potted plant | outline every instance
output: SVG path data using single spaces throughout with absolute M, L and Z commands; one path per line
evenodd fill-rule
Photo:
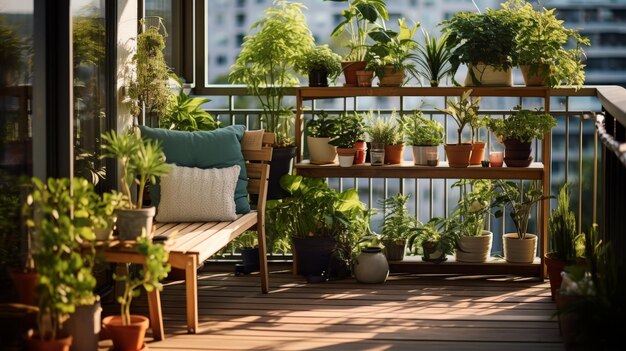
M 438 110 L 451 116 L 457 125 L 457 144 L 445 144 L 444 146 L 450 167 L 456 167 L 463 168 L 468 166 L 472 150 L 472 145 L 468 143 L 462 143 L 462 137 L 463 129 L 474 120 L 478 118 L 478 114 L 480 97 L 472 99 L 470 96 L 473 90 L 469 89 L 462 94 L 461 99 L 448 99 L 448 108 Z
M 408 241 L 408 245 L 411 252 L 418 252 L 421 248 L 423 256 L 422 260 L 427 262 L 440 263 L 447 260 L 446 256 L 451 254 L 455 251 L 457 232 L 456 227 L 457 223 L 441 217 L 435 217 L 430 219 L 427 223 L 420 224 L 415 228 Z
M 450 19 L 442 22 L 443 32 L 448 34 L 447 42 L 446 44 L 452 53 L 450 61 L 455 74 L 460 64 L 467 64 L 468 72 L 465 82 L 465 86 L 485 85 L 498 86 L 512 86 L 512 75 L 511 70 L 515 45 L 515 39 L 519 26 L 517 18 L 510 11 L 487 9 L 484 13 L 458 12 Z
M 293 142 L 292 129 L 294 114 L 284 106 L 284 97 L 288 88 L 300 85 L 294 69 L 296 63 L 304 59 L 305 55 L 314 45 L 314 39 L 306 23 L 306 19 L 302 11 L 304 7 L 301 3 L 293 3 L 285 1 L 277 1 L 273 6 L 266 9 L 263 18 L 252 25 L 250 30 L 255 32 L 245 37 L 241 50 L 229 75 L 230 82 L 245 84 L 251 94 L 257 98 L 264 111 L 260 118 L 265 131 L 276 133 L 276 142 L 272 156 L 268 189 L 268 199 L 276 199 L 287 195 L 280 186 L 280 178 L 291 171 L 292 162 L 297 150 Z
M 260 271 L 259 259 L 258 236 L 257 232 L 252 230 L 247 230 L 232 241 L 232 247 L 241 254 L 241 259 L 242 263 L 235 266 L 235 270 L 236 274 L 248 274 Z
M 503 235 L 503 241 L 504 255 L 507 262 L 512 263 L 531 263 L 534 261 L 537 244 L 537 235 L 528 233 L 527 232 L 532 207 L 541 201 L 549 198 L 548 196 L 544 196 L 541 187 L 532 182 L 528 188 L 524 190 L 524 183 L 521 182 L 519 190 L 515 183 L 510 181 L 497 180 L 497 187 L 501 192 L 498 196 L 500 197 L 499 201 L 506 206 L 510 206 L 510 216 L 516 228 L 516 233 L 507 233 Z M 504 213 L 499 210 L 494 215 L 500 218 Z
M 548 227 L 549 242 L 551 249 L 544 257 L 551 288 L 552 300 L 557 299 L 562 280 L 561 273 L 564 269 L 566 265 L 571 265 L 576 263 L 578 257 L 582 256 L 582 251 L 579 256 L 578 248 L 583 235 L 577 234 L 575 214 L 570 210 L 570 198 L 566 183 L 560 190 L 557 199 L 557 207 L 551 211 Z
M 116 215 L 116 211 L 129 207 L 128 199 L 124 194 L 116 191 L 109 193 L 107 192 L 103 194 L 101 198 L 96 202 L 94 207 L 93 228 L 96 240 L 101 241 L 106 241 L 110 239 L 113 233 L 113 229 L 117 219 Z
M 354 189 L 349 189 L 342 192 L 338 192 L 332 189 L 320 178 L 305 178 L 301 176 L 284 175 L 280 183 L 291 195 L 280 200 L 268 201 L 267 214 L 276 231 L 291 237 L 297 270 L 298 274 L 313 278 L 319 277 L 328 278 L 330 270 L 338 271 L 332 262 L 338 262 L 349 268 L 352 258 L 357 252 L 357 245 L 361 237 L 369 233 L 369 225 L 370 213 L 359 199 L 358 192 Z
M 176 76 L 176 81 L 179 91 L 178 95 L 171 95 L 169 101 L 166 114 L 159 119 L 159 127 L 165 129 L 186 131 L 209 130 L 213 130 L 220 127 L 220 122 L 215 120 L 207 111 L 202 108 L 202 105 L 210 101 L 208 98 L 191 97 L 185 93 L 182 80 Z
M 449 47 L 447 46 L 448 34 L 443 34 L 439 39 L 430 35 L 427 31 L 423 30 L 424 44 L 417 47 L 417 56 L 416 61 L 419 67 L 418 75 L 428 81 L 431 87 L 438 87 L 441 80 L 445 79 L 449 77 L 453 79 L 453 73 L 450 63 L 451 53 Z
M 438 145 L 442 144 L 444 136 L 444 127 L 436 120 L 424 118 L 422 110 L 416 110 L 410 115 L 403 115 L 398 119 L 406 137 L 406 141 L 412 146 L 414 162 L 415 165 L 428 165 L 427 161 L 432 153 L 437 154 Z
M 96 283 L 92 271 L 95 254 L 93 244 L 94 236 L 92 219 L 97 196 L 91 183 L 82 178 L 66 179 L 49 178 L 46 183 L 36 178 L 32 178 L 33 189 L 26 202 L 28 218 L 26 224 L 33 234 L 34 246 L 33 256 L 39 277 L 36 289 L 37 305 L 38 305 L 37 332 L 29 341 L 29 348 L 35 350 L 46 346 L 61 350 L 69 350 L 73 336 L 63 333 L 63 324 L 79 304 L 86 305 L 95 302 L 94 290 Z M 77 335 L 78 339 L 84 335 Z
M 379 115 L 373 118 L 373 114 L 368 115 L 367 125 L 365 129 L 373 149 L 380 149 L 380 145 L 384 145 L 384 154 L 383 158 L 385 164 L 399 164 L 402 162 L 404 150 L 404 135 L 403 130 L 400 124 L 397 120 L 396 113 L 394 112 L 386 119 Z
M 403 18 L 398 20 L 399 32 L 388 29 L 384 25 L 372 29 L 369 33 L 370 38 L 374 39 L 374 44 L 369 46 L 366 56 L 366 70 L 374 71 L 376 76 L 380 79 L 379 86 L 402 86 L 405 80 L 406 73 L 413 77 L 417 77 L 416 66 L 414 62 L 418 57 L 414 52 L 417 48 L 418 44 L 413 38 L 419 26 L 419 22 L 410 27 L 406 24 L 406 20 Z
M 551 115 L 540 110 L 532 110 L 522 109 L 521 106 L 516 106 L 510 117 L 502 119 L 495 119 L 487 118 L 486 123 L 488 127 L 494 134 L 499 141 L 505 145 L 505 156 L 504 161 L 508 167 L 527 167 L 532 162 L 531 151 L 531 142 L 535 139 L 543 139 L 544 135 L 549 132 L 556 124 L 556 119 Z
M 143 125 L 147 114 L 155 116 L 159 119 L 167 116 L 168 105 L 172 94 L 169 87 L 169 79 L 170 71 L 165 60 L 163 53 L 165 46 L 165 40 L 164 36 L 160 31 L 161 28 L 165 28 L 160 18 L 158 26 L 149 26 L 137 36 L 137 49 L 132 58 L 132 70 L 127 73 L 126 81 L 126 90 L 127 100 L 130 104 L 130 114 L 137 118 Z M 140 27 L 144 27 L 143 19 Z
M 308 75 L 309 85 L 311 87 L 328 87 L 328 78 L 334 80 L 341 71 L 341 57 L 335 53 L 326 45 L 318 45 L 308 50 L 304 55 L 301 60 L 295 63 L 295 68 L 298 72 Z
M 170 266 L 168 263 L 168 253 L 162 245 L 153 243 L 151 239 L 144 237 L 139 237 L 134 247 L 135 250 L 146 257 L 146 262 L 141 271 L 136 276 L 124 275 L 122 276 L 114 275 L 115 280 L 124 284 L 124 290 L 122 295 L 118 299 L 121 309 L 120 315 L 116 315 L 105 317 L 102 322 L 104 328 L 110 335 L 115 349 L 120 350 L 129 350 L 133 351 L 145 349 L 144 336 L 149 324 L 149 319 L 143 316 L 130 314 L 130 309 L 133 298 L 139 296 L 142 286 L 148 293 L 154 289 L 162 290 L 161 280 L 165 278 L 170 270 Z
M 327 113 L 323 111 L 317 114 L 317 118 L 311 119 L 307 124 L 307 145 L 311 164 L 325 164 L 334 163 L 337 159 L 337 151 L 335 146 L 329 144 L 330 140 L 335 138 L 339 130 L 338 118 L 329 117 Z
M 385 0 L 324 0 L 326 1 L 347 2 L 347 8 L 341 12 L 343 19 L 333 30 L 331 34 L 332 37 L 340 37 L 345 32 L 348 37 L 345 45 L 348 51 L 344 56 L 344 61 L 341 62 L 346 83 L 345 86 L 357 86 L 357 81 L 356 72 L 365 70 L 365 58 L 367 51 L 367 43 L 368 33 L 378 25 L 377 20 L 388 20 L 388 15 Z
M 381 233 L 381 240 L 384 246 L 385 254 L 388 260 L 403 260 L 407 246 L 407 240 L 412 229 L 416 227 L 417 221 L 414 216 L 410 215 L 406 206 L 410 195 L 403 195 L 399 193 L 380 202 L 384 215 Z
M 349 167 L 353 164 L 357 150 L 354 146 L 362 139 L 363 133 L 363 122 L 358 113 L 355 112 L 350 114 L 348 113 L 342 115 L 337 119 L 338 130 L 335 138 L 328 143 L 337 147 L 337 151 L 339 158 L 340 166 L 345 167 Z
M 582 37 L 577 30 L 566 28 L 563 21 L 558 19 L 555 15 L 555 9 L 547 9 L 539 4 L 535 9 L 531 3 L 515 1 L 510 1 L 504 4 L 505 9 L 512 12 L 519 20 L 519 28 L 515 37 L 514 64 L 520 66 L 526 86 L 542 86 L 557 87 L 569 84 L 579 90 L 584 83 L 585 76 L 583 60 L 586 58 L 583 45 L 590 46 L 589 38 Z M 565 49 L 571 43 L 576 43 L 573 48 Z
M 143 140 L 136 132 L 130 130 L 120 135 L 113 131 L 103 134 L 105 157 L 116 158 L 120 163 L 120 182 L 124 196 L 128 199 L 127 208 L 116 210 L 118 235 L 121 240 L 135 240 L 138 236 L 143 235 L 150 237 L 152 233 L 152 222 L 156 211 L 154 206 L 146 208 L 142 208 L 144 189 L 148 180 L 154 184 L 157 177 L 166 176 L 172 168 L 165 161 L 165 156 L 158 141 Z M 138 185 L 137 194 L 137 200 L 133 202 L 130 188 L 132 184 Z

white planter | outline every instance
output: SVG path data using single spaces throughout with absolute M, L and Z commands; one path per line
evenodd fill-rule
M 428 161 L 427 163 L 429 153 L 437 153 L 437 146 L 415 146 L 415 144 L 412 148 L 413 152 L 413 157 L 415 166 L 416 165 L 428 165 Z
M 320 138 L 316 137 L 307 136 L 307 142 L 310 159 L 311 164 L 331 164 L 337 162 L 337 154 L 336 147 L 328 143 L 330 139 L 329 137 Z
M 508 233 L 503 235 L 503 241 L 504 253 L 506 261 L 510 263 L 532 263 L 534 260 L 537 247 L 537 236 L 533 234 L 526 234 L 523 240 L 518 239 L 517 233 Z
M 466 236 L 462 237 L 457 241 L 456 260 L 460 262 L 479 263 L 485 262 L 490 256 L 493 239 L 493 233 L 489 231 L 483 230 L 481 236 L 471 237 Z
M 355 264 L 354 272 L 356 280 L 362 283 L 382 283 L 386 281 L 389 273 L 389 266 L 386 258 L 382 253 L 382 249 L 379 247 L 368 247 L 363 249 L 356 259 Z
M 354 159 L 354 155 L 350 156 L 344 156 L 340 155 L 339 157 L 338 155 L 339 161 L 340 168 L 341 167 L 351 167 L 353 163 Z
M 473 71 L 476 78 L 480 81 L 480 85 L 485 86 L 512 86 L 513 84 L 512 70 L 510 68 L 506 70 L 496 70 L 493 66 L 480 63 L 476 65 L 470 65 L 464 83 L 465 86 L 475 86 L 470 74 L 469 69 Z

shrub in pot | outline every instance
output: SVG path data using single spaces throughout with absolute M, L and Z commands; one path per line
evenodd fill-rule
M 185 131 L 210 130 L 214 130 L 220 127 L 220 122 L 215 120 L 207 111 L 202 108 L 202 105 L 210 101 L 208 98 L 195 97 L 191 97 L 184 92 L 182 79 L 174 75 L 179 90 L 178 95 L 171 95 L 166 114 L 159 119 L 159 127 L 165 129 Z
M 34 243 L 33 257 L 39 278 L 36 288 L 36 295 L 38 308 L 37 333 L 28 341 L 31 348 L 36 349 L 44 344 L 54 344 L 60 350 L 69 350 L 69 346 L 72 342 L 72 336 L 63 333 L 63 325 L 71 313 L 75 312 L 77 305 L 85 305 L 96 302 L 93 292 L 97 281 L 92 274 L 95 251 L 93 245 L 94 236 L 92 219 L 95 214 L 94 207 L 98 197 L 91 183 L 81 178 L 69 179 L 65 178 L 57 179 L 51 178 L 45 183 L 36 178 L 32 178 L 33 190 L 27 199 L 27 210 L 28 218 L 25 222 L 32 232 Z
M 462 134 L 465 126 L 472 123 L 478 118 L 478 114 L 480 97 L 473 99 L 471 97 L 472 90 L 468 89 L 462 94 L 461 99 L 448 99 L 448 108 L 438 110 L 451 116 L 457 125 L 457 144 L 445 144 L 444 147 L 450 167 L 466 168 L 469 165 L 472 148 L 471 144 L 462 142 Z
M 144 237 L 139 237 L 134 247 L 137 252 L 147 258 L 142 270 L 136 276 L 124 275 L 122 276 L 114 275 L 115 280 L 124 284 L 124 290 L 122 295 L 117 298 L 121 308 L 120 315 L 116 315 L 105 317 L 102 322 L 104 328 L 110 336 L 113 342 L 114 348 L 118 350 L 140 350 L 145 347 L 144 342 L 145 333 L 149 325 L 149 319 L 143 316 L 137 315 L 131 315 L 130 309 L 133 298 L 139 296 L 142 286 L 148 293 L 155 289 L 162 290 L 161 280 L 165 278 L 170 270 L 170 266 L 168 263 L 168 253 L 165 249 L 162 244 L 152 243 L 151 239 Z
M 519 25 L 517 17 L 510 12 L 503 9 L 498 10 L 488 9 L 482 13 L 461 12 L 457 13 L 450 19 L 442 22 L 443 32 L 448 34 L 447 42 L 446 44 L 452 53 L 450 59 L 452 70 L 455 74 L 460 64 L 467 64 L 468 72 L 465 82 L 466 86 L 488 85 L 497 86 L 512 86 L 512 78 L 511 69 L 513 62 L 513 56 L 515 44 L 515 38 Z
M 509 181 L 497 180 L 497 186 L 499 190 L 498 201 L 505 206 L 510 206 L 510 216 L 516 228 L 516 233 L 507 233 L 503 235 L 503 241 L 504 253 L 506 261 L 510 263 L 531 263 L 534 261 L 537 244 L 538 235 L 527 233 L 532 207 L 536 204 L 551 197 L 544 195 L 541 187 L 532 182 L 528 188 L 524 190 L 524 182 L 521 182 L 519 189 L 516 183 Z M 493 214 L 497 217 L 501 217 L 504 213 L 500 209 Z
M 311 87 L 327 87 L 329 78 L 334 80 L 341 71 L 341 64 L 340 66 L 341 57 L 335 53 L 326 45 L 318 45 L 320 46 L 315 46 L 306 51 L 300 61 L 296 62 L 294 67 L 298 72 L 308 75 L 309 85 Z
M 505 145 L 505 156 L 504 161 L 508 167 L 527 167 L 532 162 L 531 151 L 531 142 L 535 139 L 543 139 L 544 135 L 549 132 L 556 124 L 556 119 L 548 113 L 542 112 L 539 110 L 532 110 L 522 109 L 521 106 L 516 106 L 513 113 L 508 118 L 498 119 L 493 119 L 486 117 L 486 123 L 488 127 L 494 134 L 499 141 Z
M 427 262 L 440 263 L 447 260 L 446 255 L 450 255 L 454 252 L 456 245 L 456 240 L 458 232 L 457 228 L 458 222 L 454 222 L 442 217 L 433 217 L 425 224 L 418 223 L 418 225 L 413 231 L 408 240 L 408 247 L 411 252 L 418 253 L 421 249 L 422 255 L 422 260 Z
M 371 30 L 369 33 L 370 38 L 374 40 L 374 44 L 368 47 L 366 58 L 366 70 L 370 70 L 374 72 L 379 81 L 379 86 L 402 86 L 406 79 L 407 75 L 410 77 L 417 77 L 417 72 L 415 62 L 417 55 L 415 54 L 418 44 L 413 38 L 419 26 L 419 22 L 411 26 L 406 25 L 406 20 L 403 18 L 398 20 L 398 25 L 399 29 L 397 32 L 386 28 L 384 24 Z
M 399 193 L 380 202 L 384 215 L 380 240 L 384 245 L 385 254 L 388 260 L 403 260 L 407 246 L 407 241 L 412 229 L 416 227 L 418 221 L 408 211 L 406 207 L 410 195 L 403 195 Z
M 504 9 L 511 12 L 513 16 L 518 18 L 519 28 L 516 35 L 513 59 L 513 63 L 520 66 L 527 86 L 547 86 L 551 87 L 568 86 L 573 86 L 577 89 L 581 88 L 585 79 L 584 65 L 585 53 L 583 47 L 591 45 L 589 39 L 581 36 L 576 29 L 565 28 L 563 20 L 559 20 L 555 14 L 555 9 L 547 9 L 538 4 L 535 8 L 531 3 L 516 1 L 509 1 L 503 5 Z M 572 43 L 576 43 L 574 47 L 565 49 Z
M 340 166 L 345 167 L 349 167 L 353 164 L 357 150 L 355 146 L 363 137 L 363 120 L 357 112 L 342 114 L 337 120 L 338 130 L 336 134 L 336 137 L 329 142 L 332 145 L 337 147 L 337 151 L 339 158 Z
M 371 112 L 367 117 L 365 130 L 373 149 L 380 149 L 382 144 L 384 148 L 384 164 L 399 164 L 403 161 L 404 145 L 404 133 L 402 127 L 399 122 L 395 112 L 393 112 L 387 119 L 379 115 L 375 118 Z
M 449 77 L 453 79 L 453 74 L 452 67 L 450 63 L 451 52 L 447 45 L 448 34 L 443 34 L 439 39 L 430 35 L 427 31 L 423 30 L 424 44 L 417 47 L 417 56 L 416 61 L 418 65 L 418 76 L 423 78 L 428 81 L 431 87 L 438 87 L 441 81 Z
M 157 177 L 166 176 L 172 167 L 165 163 L 165 156 L 159 142 L 142 139 L 135 131 L 130 130 L 120 135 L 113 131 L 103 134 L 105 157 L 118 159 L 120 166 L 120 184 L 123 193 L 127 199 L 133 199 L 130 188 L 132 184 L 138 185 L 137 200 L 133 202 L 129 200 L 125 209 L 120 209 L 116 211 L 119 236 L 120 240 L 134 240 L 144 232 L 146 236 L 150 237 L 152 233 L 152 222 L 156 211 L 154 207 L 142 208 L 144 191 L 147 182 L 155 183 Z
M 415 110 L 411 115 L 404 115 L 399 118 L 400 125 L 401 125 L 406 138 L 406 142 L 413 146 L 414 165 L 428 165 L 429 154 L 433 153 L 437 154 L 439 145 L 443 142 L 444 136 L 444 127 L 437 120 L 424 118 L 422 110 Z
M 307 123 L 307 143 L 309 154 L 311 164 L 322 164 L 335 163 L 337 159 L 337 154 L 336 147 L 328 143 L 335 138 L 339 130 L 338 118 L 328 116 L 327 112 L 321 112 L 313 119 Z
M 385 0 L 330 0 L 332 1 L 347 2 L 347 8 L 340 12 L 344 19 L 332 30 L 331 37 L 339 37 L 345 32 L 349 38 L 346 45 L 347 53 L 343 55 L 344 59 L 341 63 L 346 83 L 345 86 L 357 86 L 357 81 L 356 72 L 365 70 L 365 58 L 367 51 L 367 43 L 368 33 L 374 28 L 381 25 L 377 21 L 389 20 Z

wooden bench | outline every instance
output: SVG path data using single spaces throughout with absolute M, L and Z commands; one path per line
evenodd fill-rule
M 229 222 L 181 223 L 157 223 L 153 235 L 168 236 L 169 262 L 173 268 L 184 270 L 185 274 L 186 294 L 186 309 L 188 333 L 196 333 L 198 324 L 197 271 L 199 264 L 207 259 L 223 248 L 234 239 L 247 230 L 256 229 L 258 234 L 261 286 L 262 293 L 268 293 L 268 287 L 269 283 L 267 265 L 265 231 L 265 208 L 267 192 L 269 171 L 269 162 L 272 157 L 272 146 L 276 136 L 272 133 L 264 133 L 261 150 L 242 150 L 246 162 L 246 167 L 249 180 L 248 185 L 248 191 L 252 198 L 257 198 L 256 205 L 251 212 L 239 216 L 236 220 Z M 161 316 L 159 305 L 159 317 Z

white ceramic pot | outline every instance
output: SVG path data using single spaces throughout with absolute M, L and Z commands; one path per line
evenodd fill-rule
M 330 138 L 326 137 L 321 138 L 315 137 L 307 136 L 307 142 L 310 159 L 311 164 L 331 164 L 337 162 L 337 154 L 336 147 L 329 144 Z
M 389 273 L 389 266 L 386 258 L 382 253 L 382 249 L 379 247 L 368 247 L 363 249 L 356 259 L 355 264 L 354 272 L 356 280 L 362 283 L 382 283 L 386 281 Z
M 533 234 L 526 234 L 524 240 L 518 239 L 517 233 L 508 233 L 503 235 L 503 245 L 505 258 L 508 263 L 532 263 L 534 260 L 537 247 L 537 236 Z
M 486 261 L 490 256 L 493 239 L 493 233 L 489 231 L 483 230 L 480 236 L 473 237 L 465 236 L 459 238 L 457 242 L 456 260 L 460 262 L 481 263 Z
M 339 163 L 340 167 L 351 167 L 353 163 L 354 159 L 354 155 L 350 156 L 345 156 L 341 155 L 337 157 L 339 158 Z
M 486 65 L 482 63 L 479 63 L 475 65 L 470 65 L 464 83 L 465 86 L 475 86 L 470 74 L 470 70 L 472 70 L 475 76 L 479 81 L 481 86 L 512 86 L 513 84 L 512 70 L 510 68 L 506 70 L 498 70 L 490 65 Z
M 437 153 L 437 146 L 418 146 L 414 145 L 412 148 L 413 152 L 414 164 L 417 165 L 428 165 L 428 161 L 427 163 L 429 153 Z

